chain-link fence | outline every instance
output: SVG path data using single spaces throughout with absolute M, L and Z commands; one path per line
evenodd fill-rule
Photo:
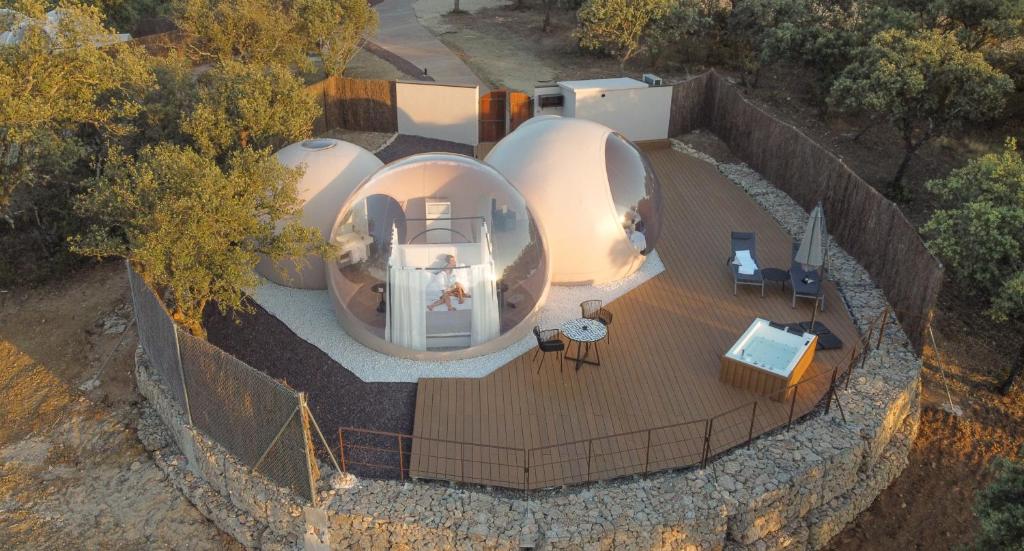
M 313 460 L 309 413 L 302 395 L 205 341 L 177 328 L 156 294 L 129 265 L 128 272 L 141 344 L 157 374 L 186 415 L 190 423 L 245 464 L 280 486 L 288 488 L 311 502 L 315 500 L 316 464 Z
M 131 289 L 139 338 L 150 363 L 174 399 L 187 415 L 188 409 L 181 368 L 176 329 L 174 324 L 159 298 L 137 273 L 129 266 L 127 271 Z

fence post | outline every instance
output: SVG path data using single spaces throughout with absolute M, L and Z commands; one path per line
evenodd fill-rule
M 791 426 L 792 420 L 799 387 L 799 384 L 793 386 L 793 397 L 791 403 L 787 425 L 787 430 Z
M 590 481 L 591 467 L 591 459 L 592 447 L 593 439 L 588 440 L 587 465 L 587 474 L 586 481 L 588 482 Z
M 754 428 L 758 403 L 757 401 L 754 401 L 752 411 L 751 420 L 748 433 L 748 439 L 746 445 L 749 446 L 752 440 L 752 436 Z
M 399 433 L 396 434 L 398 446 L 399 461 L 400 481 L 404 481 L 404 473 L 405 469 L 404 460 L 404 456 L 402 439 L 402 435 Z
M 347 473 L 347 468 L 346 463 L 344 442 L 343 429 L 339 428 L 338 430 L 339 436 L 339 455 L 340 467 L 343 473 Z
M 181 381 L 184 400 L 185 411 L 189 425 L 193 425 L 193 421 L 191 411 L 188 387 L 184 373 L 183 364 L 181 357 L 180 345 L 177 327 L 173 320 L 169 319 L 170 323 L 172 324 L 174 335 L 174 342 L 178 371 Z
M 876 344 L 875 348 L 877 349 L 880 347 L 884 334 L 885 329 L 888 321 L 889 315 L 889 308 L 887 305 L 883 313 L 879 330 Z
M 651 430 L 648 428 L 647 433 L 646 450 L 645 455 L 644 472 L 645 476 L 648 472 L 649 462 L 650 449 L 651 437 Z
M 530 451 L 528 448 L 524 448 L 524 490 L 529 494 L 530 486 L 530 467 L 529 463 Z
M 702 455 L 701 468 L 706 468 L 711 451 L 711 443 L 710 445 L 711 434 L 713 430 L 713 418 L 709 418 L 706 420 L 705 433 Z
M 833 368 L 829 386 L 826 400 L 825 411 L 826 416 L 830 411 L 831 405 L 834 395 L 835 382 L 838 368 L 834 367 Z

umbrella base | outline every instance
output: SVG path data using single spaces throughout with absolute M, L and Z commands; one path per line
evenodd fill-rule
M 800 322 L 797 326 L 805 332 L 814 334 L 816 335 L 831 334 L 831 330 L 824 324 L 816 321 L 816 322 L 806 322 Z

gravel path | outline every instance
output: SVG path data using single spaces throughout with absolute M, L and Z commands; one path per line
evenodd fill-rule
M 251 293 L 253 300 L 292 331 L 305 344 L 312 344 L 333 360 L 365 382 L 415 382 L 422 378 L 447 377 L 484 377 L 536 346 L 535 337 L 529 335 L 503 349 L 491 354 L 462 360 L 440 361 L 418 361 L 387 355 L 368 348 L 351 338 L 340 326 L 327 291 L 294 289 L 266 282 Z M 552 286 L 538 316 L 537 324 L 546 328 L 559 327 L 563 322 L 580 317 L 579 305 L 583 300 L 599 299 L 606 305 L 662 272 L 664 267 L 655 251 L 637 272 L 621 280 L 598 286 Z

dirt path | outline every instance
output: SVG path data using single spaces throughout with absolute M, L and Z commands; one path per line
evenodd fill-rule
M 384 0 L 375 6 L 379 16 L 379 27 L 377 35 L 369 41 L 374 44 L 427 72 L 436 82 L 445 84 L 474 85 L 484 86 L 482 82 L 466 64 L 431 33 L 418 19 L 411 0 Z
M 167 481 L 137 440 L 134 427 L 140 414 L 131 372 L 136 341 L 126 280 L 120 263 L 112 263 L 76 273 L 61 282 L 33 290 L 7 290 L 0 292 L 0 435 L 0 547 L 7 549 L 239 549 L 239 545 L 215 528 Z

